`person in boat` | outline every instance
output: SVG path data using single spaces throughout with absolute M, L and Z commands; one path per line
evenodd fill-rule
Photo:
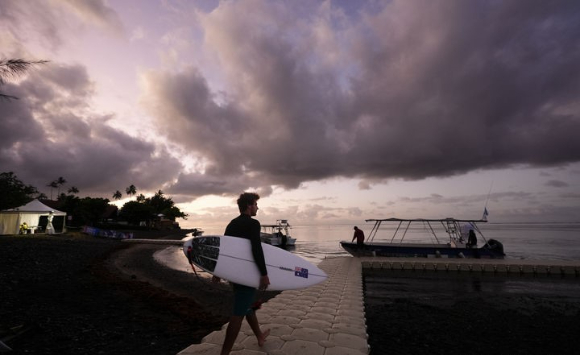
M 354 242 L 356 238 L 357 244 L 357 246 L 363 246 L 364 244 L 364 238 L 365 240 L 364 232 L 356 226 L 354 226 L 354 233 L 352 241 L 353 242 Z
M 260 290 L 265 290 L 270 283 L 267 272 L 263 250 L 261 244 L 260 233 L 261 227 L 259 221 L 250 217 L 256 216 L 258 209 L 257 201 L 260 197 L 257 193 L 246 193 L 241 194 L 237 202 L 240 213 L 239 216 L 231 221 L 226 228 L 224 235 L 249 239 L 251 243 L 253 257 L 261 275 L 259 287 Z M 260 347 L 265 343 L 266 339 L 270 332 L 269 328 L 262 332 L 255 312 L 256 307 L 252 307 L 256 294 L 256 288 L 236 284 L 232 284 L 234 293 L 234 300 L 233 311 L 229 321 L 224 342 L 221 351 L 221 355 L 229 354 L 239 333 L 244 318 L 245 318 L 256 336 Z M 219 278 L 213 276 L 213 282 L 220 282 Z
M 471 248 L 476 247 L 477 245 L 477 238 L 475 233 L 473 229 L 470 229 L 468 236 L 468 240 L 466 246 L 466 247 Z

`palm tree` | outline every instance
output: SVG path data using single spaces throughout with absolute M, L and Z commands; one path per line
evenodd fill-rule
M 113 199 L 118 200 L 122 198 L 122 194 L 118 189 L 113 195 Z
M 136 199 L 138 203 L 139 201 L 140 203 L 145 201 L 146 199 L 146 198 L 143 194 L 139 194 Z
M 130 186 L 126 188 L 126 191 L 127 195 L 131 196 L 135 195 L 137 191 L 136 187 L 133 184 L 131 185 Z
M 80 192 L 79 191 L 77 187 L 73 186 L 68 189 L 68 193 L 72 194 L 76 194 Z
M 51 188 L 51 199 L 52 201 L 52 196 L 53 190 L 54 188 L 58 188 L 58 185 L 57 181 L 53 181 L 46 185 Z
M 47 63 L 48 61 L 44 60 L 36 61 L 29 61 L 21 59 L 10 59 L 4 60 L 0 60 L 0 85 L 4 84 L 6 79 L 9 78 L 16 77 L 25 73 L 28 69 L 34 65 Z M 14 99 L 18 99 L 18 97 L 13 96 L 0 93 L 0 99 L 4 99 L 9 100 Z
M 57 186 L 58 184 L 58 189 L 57 191 L 60 196 L 60 186 L 64 185 L 67 181 L 62 177 L 59 177 L 56 181 Z

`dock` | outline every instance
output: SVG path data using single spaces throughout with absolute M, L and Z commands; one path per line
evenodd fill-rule
M 359 259 L 363 269 L 378 269 L 388 271 L 426 271 L 445 272 L 468 273 L 481 273 L 508 276 L 559 276 L 580 277 L 580 262 L 566 261 L 530 260 L 504 259 L 471 259 L 449 258 L 396 258 L 362 257 L 357 259 Z
M 362 274 L 364 269 L 381 270 L 386 273 L 392 272 L 427 273 L 478 273 L 510 277 L 562 277 L 580 280 L 580 262 L 556 261 L 495 259 L 397 258 L 363 257 L 359 258 L 347 256 L 324 259 L 319 265 L 329 276 L 328 281 L 306 289 L 284 291 L 263 305 L 257 313 L 262 329 L 270 329 L 271 333 L 263 347 L 258 347 L 256 338 L 245 320 L 231 353 L 235 355 L 360 355 L 370 353 L 366 328 Z M 226 323 L 220 330 L 211 333 L 202 339 L 201 344 L 194 344 L 178 353 L 178 355 L 219 355 L 227 327 Z

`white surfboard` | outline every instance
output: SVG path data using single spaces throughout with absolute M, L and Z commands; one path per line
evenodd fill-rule
M 203 236 L 201 237 L 191 237 L 184 239 L 183 252 L 191 263 L 211 274 L 234 283 L 259 288 L 260 273 L 252 255 L 250 240 L 243 238 L 224 236 Z M 279 248 L 268 244 L 262 243 L 265 260 L 270 283 L 268 290 L 286 290 L 304 288 L 320 283 L 327 279 L 326 273 L 310 262 L 298 256 Z

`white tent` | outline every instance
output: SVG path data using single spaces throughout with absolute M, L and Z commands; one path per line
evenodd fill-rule
M 33 228 L 43 224 L 45 227 L 51 211 L 54 217 L 53 226 L 57 233 L 61 233 L 65 231 L 65 227 L 66 213 L 61 211 L 56 210 L 44 204 L 37 200 L 33 200 L 26 205 L 12 209 L 0 211 L 0 235 L 5 234 L 18 234 L 22 223 L 26 222 L 29 227 Z M 40 221 L 43 216 L 47 218 L 43 218 L 43 222 Z

